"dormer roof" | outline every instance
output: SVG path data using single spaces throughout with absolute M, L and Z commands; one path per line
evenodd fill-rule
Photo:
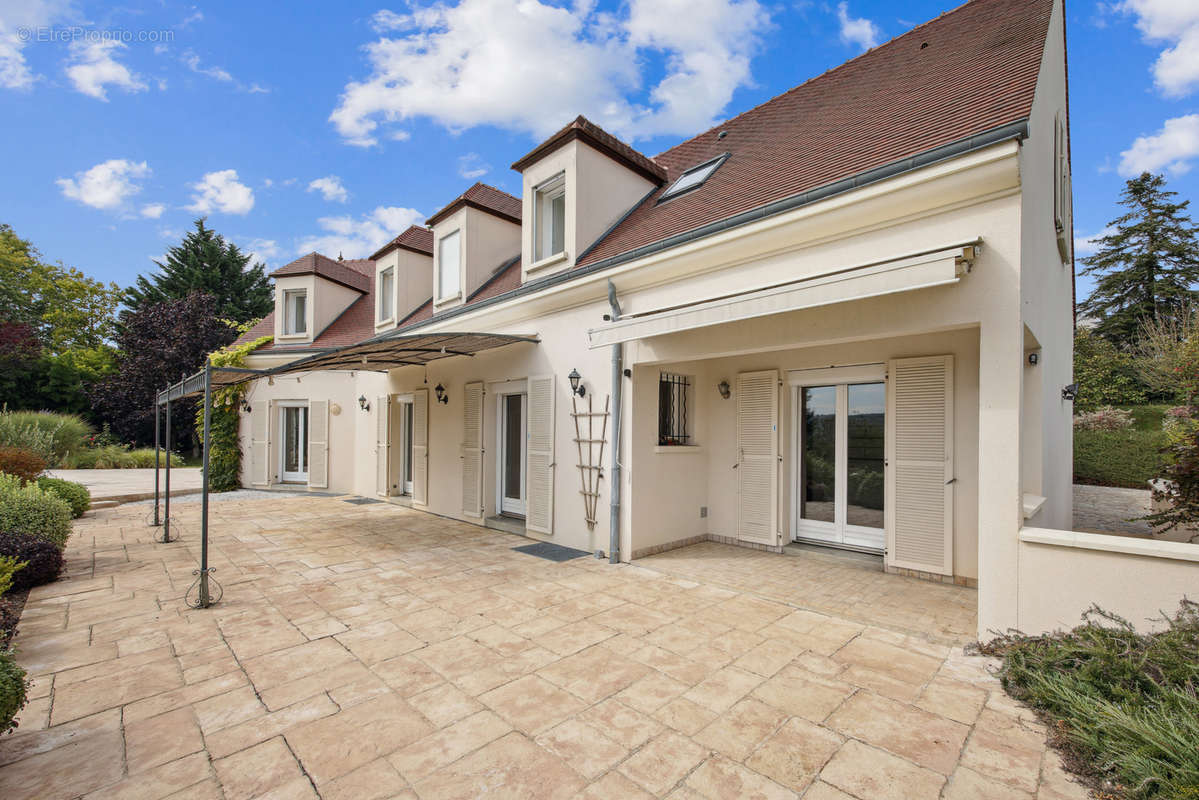
M 636 173 L 656 184 L 662 184 L 667 178 L 667 169 L 580 115 L 516 162 L 511 165 L 512 170 L 521 171 L 568 142 L 579 139 Z
M 521 221 L 522 208 L 520 199 L 499 189 L 483 183 L 476 183 L 428 219 L 426 224 L 431 227 L 463 207 L 470 207 L 493 215 L 519 225 Z
M 303 256 L 269 274 L 272 278 L 313 274 L 363 293 L 370 292 L 370 280 L 374 268 L 373 261 L 366 259 L 334 260 L 318 253 L 314 252 Z
M 376 261 L 395 249 L 405 249 L 422 255 L 433 256 L 433 233 L 429 228 L 413 225 L 404 231 L 371 255 L 371 260 Z

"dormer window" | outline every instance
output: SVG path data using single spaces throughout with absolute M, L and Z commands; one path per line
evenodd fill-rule
M 378 322 L 384 322 L 392 319 L 394 315 L 394 296 L 395 274 L 394 267 L 388 267 L 380 272 L 377 290 L 378 298 Z
M 307 333 L 307 315 L 306 290 L 288 290 L 284 292 L 284 335 L 303 335 Z
M 437 266 L 437 300 L 445 300 L 455 297 L 460 293 L 461 263 L 460 230 L 456 230 L 440 239 L 438 243 Z
M 687 170 L 662 194 L 659 201 L 671 198 L 699 187 L 715 172 L 727 157 L 727 153 Z
M 565 248 L 565 174 L 562 173 L 534 188 L 534 235 L 535 249 L 534 260 L 539 261 L 562 253 Z

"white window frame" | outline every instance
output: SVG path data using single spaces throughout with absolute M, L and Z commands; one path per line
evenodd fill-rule
M 407 428 L 407 415 L 414 414 L 413 404 L 414 400 L 413 394 L 401 394 L 395 399 L 398 419 L 397 426 L 400 446 L 399 473 L 395 482 L 400 494 L 408 498 L 412 498 L 414 481 L 407 476 L 414 474 L 411 432 Z
M 307 336 L 309 327 L 308 322 L 309 311 L 308 294 L 307 289 L 286 289 L 283 293 L 283 335 L 288 336 Z M 304 314 L 298 317 L 295 310 L 295 301 L 299 298 L 304 298 Z M 303 330 L 299 329 L 297 322 L 302 322 Z
M 851 366 L 788 371 L 787 382 L 791 391 L 791 410 L 788 416 L 791 427 L 791 540 L 827 544 L 842 548 L 878 553 L 885 551 L 887 538 L 886 517 L 882 528 L 873 528 L 849 524 L 845 518 L 847 503 L 844 496 L 848 485 L 847 453 L 848 419 L 848 385 L 887 383 L 887 364 L 878 363 Z M 803 491 L 803 426 L 799 418 L 802 409 L 801 394 L 804 387 L 830 386 L 835 388 L 836 463 L 835 522 L 801 518 Z M 884 471 L 891 467 L 884 461 Z M 885 420 L 889 411 L 884 405 Z
M 658 389 L 657 393 L 658 413 L 657 417 L 660 423 L 662 411 L 660 407 L 661 401 L 661 384 L 664 377 L 671 376 L 677 378 L 685 379 L 687 383 L 683 389 L 683 406 L 687 409 L 683 434 L 686 439 L 686 443 L 661 444 L 660 430 L 655 430 L 655 452 L 682 451 L 690 451 L 699 446 L 696 434 L 696 393 L 697 375 L 663 370 L 658 373 Z
M 283 483 L 307 483 L 309 479 L 308 429 L 309 425 L 309 400 L 285 400 L 276 402 L 272 405 L 279 416 L 278 422 L 280 438 L 278 458 L 279 458 L 279 481 Z M 298 449 L 298 453 L 303 469 L 296 473 L 285 471 L 287 443 L 286 418 L 287 409 L 298 409 L 302 409 L 300 432 L 301 444 Z
M 494 411 L 496 419 L 495 429 L 496 443 L 494 463 L 495 467 L 495 513 L 501 515 L 506 514 L 524 517 L 527 510 L 527 474 L 528 402 L 528 387 L 526 379 L 490 384 L 485 390 L 496 397 Z M 521 500 L 517 503 L 511 503 L 505 508 L 504 488 L 505 422 L 505 399 L 512 395 L 521 395 L 523 412 L 522 425 L 521 480 Z
M 395 299 L 396 271 L 393 265 L 380 270 L 377 285 L 377 324 L 383 324 L 394 320 Z M 389 286 L 384 290 L 385 282 L 390 282 Z
M 534 226 L 533 230 L 534 262 L 539 263 L 564 258 L 566 254 L 566 179 L 564 171 L 534 187 L 533 196 Z M 558 198 L 562 199 L 561 244 L 560 248 L 554 249 L 554 228 L 553 203 Z
M 446 234 L 438 239 L 437 246 L 437 262 L 435 280 L 436 284 L 437 302 L 440 303 L 460 297 L 462 278 L 461 272 L 462 256 L 462 229 L 460 228 Z M 443 256 L 443 245 L 452 237 L 457 237 L 457 262 L 454 266 L 455 285 L 452 292 L 446 293 L 443 288 L 443 278 L 446 268 Z

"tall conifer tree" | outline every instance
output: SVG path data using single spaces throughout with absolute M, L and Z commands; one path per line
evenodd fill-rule
M 1166 189 L 1164 177 L 1146 172 L 1128 181 L 1119 202 L 1129 210 L 1110 224 L 1111 232 L 1100 238 L 1098 251 L 1084 260 L 1081 274 L 1096 276 L 1095 289 L 1078 307 L 1081 314 L 1094 318 L 1099 334 L 1121 347 L 1135 345 L 1143 320 L 1180 319 L 1199 296 L 1199 241 L 1196 228 L 1186 213 L 1189 201 L 1175 202 L 1176 193 Z
M 138 277 L 135 285 L 126 291 L 126 303 L 132 312 L 167 301 L 183 299 L 198 291 L 214 298 L 217 317 L 242 323 L 256 320 L 266 315 L 273 307 L 272 291 L 262 263 L 250 265 L 250 256 L 205 225 L 205 218 L 195 221 L 195 230 L 188 233 L 180 245 L 169 249 L 164 262 L 155 262 L 161 272 Z

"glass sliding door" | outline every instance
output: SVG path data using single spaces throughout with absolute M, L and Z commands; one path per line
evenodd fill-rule
M 832 379 L 826 384 L 796 386 L 793 394 L 795 413 L 795 496 L 792 538 L 881 552 L 885 545 L 884 518 L 886 384 L 879 369 L 845 368 L 845 382 L 831 382 L 838 378 L 838 369 L 822 370 L 814 378 Z
M 282 437 L 280 476 L 283 482 L 294 482 L 305 483 L 308 479 L 308 403 L 281 403 L 279 423 Z

